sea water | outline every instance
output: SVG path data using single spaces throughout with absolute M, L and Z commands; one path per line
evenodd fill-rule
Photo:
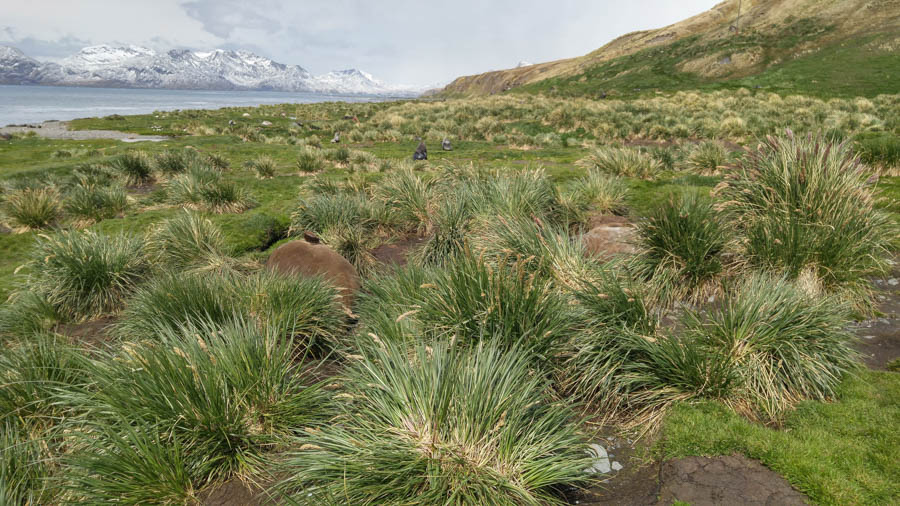
M 115 114 L 123 115 L 146 114 L 156 111 L 167 111 L 179 109 L 215 109 L 226 107 L 290 103 L 314 103 L 332 101 L 359 102 L 385 100 L 381 97 L 356 95 L 347 96 L 297 92 L 173 90 L 13 85 L 0 85 L 0 126 L 37 123 L 49 120 L 68 120 L 86 117 L 100 117 Z

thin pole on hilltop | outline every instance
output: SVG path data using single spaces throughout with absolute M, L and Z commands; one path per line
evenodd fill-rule
M 740 31 L 740 21 L 742 10 L 742 0 L 739 0 L 739 4 L 737 18 L 735 24 L 736 32 L 739 33 Z

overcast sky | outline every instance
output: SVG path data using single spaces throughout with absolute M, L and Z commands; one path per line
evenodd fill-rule
M 286 64 L 297 64 L 316 74 L 338 69 L 359 68 L 391 83 L 424 85 L 445 82 L 459 76 L 515 66 L 520 61 L 539 62 L 582 55 L 627 32 L 664 26 L 709 9 L 720 0 L 418 0 L 41 0 L 23 1 L 3 0 L 0 4 L 0 45 L 13 45 L 38 60 L 59 59 L 92 44 L 138 44 L 158 49 L 246 49 Z

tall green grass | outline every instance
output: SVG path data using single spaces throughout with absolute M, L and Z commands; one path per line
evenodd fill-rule
M 612 175 L 645 179 L 651 179 L 664 169 L 661 162 L 649 155 L 634 149 L 615 147 L 604 147 L 596 150 L 584 158 L 578 161 L 578 165 L 590 170 L 595 170 Z
M 29 288 L 42 295 L 64 317 L 76 320 L 86 320 L 119 310 L 123 301 L 148 274 L 150 267 L 141 239 L 125 235 L 107 235 L 88 230 L 79 232 L 64 231 L 51 236 L 43 236 L 39 238 L 32 256 L 31 271 L 27 284 Z
M 147 235 L 147 249 L 154 260 L 159 265 L 178 270 L 191 269 L 206 269 L 227 266 L 229 250 L 224 233 L 210 220 L 195 212 L 186 210 L 176 217 L 164 221 L 158 225 Z
M 152 164 L 148 156 L 143 152 L 138 151 L 125 153 L 116 157 L 109 162 L 109 167 L 123 179 L 126 185 L 131 186 L 137 186 L 151 183 L 154 179 L 152 172 Z
M 51 187 L 35 189 L 24 189 L 4 194 L 0 207 L 2 214 L 13 227 L 28 230 L 33 230 L 47 228 L 55 224 L 62 217 L 62 208 L 58 191 Z
M 636 259 L 637 269 L 645 279 L 653 281 L 660 289 L 662 298 L 670 301 L 685 298 L 697 301 L 715 291 L 718 280 L 726 269 L 726 248 L 730 240 L 731 232 L 719 215 L 711 202 L 695 193 L 688 193 L 656 207 L 637 225 L 639 253 Z
M 835 143 L 816 136 L 796 136 L 789 130 L 785 136 L 768 138 L 741 166 L 740 174 L 726 182 L 721 190 L 725 203 L 745 240 L 743 244 L 744 255 L 756 266 L 777 270 L 795 278 L 806 272 L 812 272 L 826 291 L 840 292 L 860 310 L 870 312 L 874 304 L 868 277 L 884 271 L 898 233 L 897 227 L 877 206 L 878 196 L 866 182 L 869 174 L 846 143 Z
M 613 322 L 598 320 L 575 339 L 575 351 L 567 361 L 563 381 L 564 387 L 619 422 L 650 430 L 674 402 L 702 399 L 720 400 L 738 412 L 767 423 L 779 423 L 786 411 L 805 399 L 826 400 L 834 398 L 841 380 L 857 368 L 857 355 L 850 345 L 852 336 L 844 329 L 847 319 L 846 310 L 836 299 L 808 293 L 791 281 L 765 274 L 755 274 L 727 290 L 721 304 L 707 311 L 688 311 L 683 332 L 660 334 L 622 318 L 635 314 L 628 305 L 615 305 L 633 312 L 612 313 Z
M 66 460 L 67 471 L 61 479 L 68 479 L 78 500 L 93 503 L 111 501 L 135 503 L 143 501 L 183 501 L 196 487 L 261 471 L 271 451 L 307 428 L 317 425 L 327 411 L 327 400 L 319 387 L 311 385 L 295 361 L 293 341 L 260 331 L 253 323 L 237 320 L 221 325 L 202 321 L 176 328 L 161 327 L 155 331 L 153 342 L 132 343 L 119 351 L 103 352 L 87 367 L 94 384 L 79 400 L 86 414 L 70 421 L 71 448 Z
M 591 458 L 586 452 L 586 443 L 568 407 L 548 400 L 546 379 L 531 373 L 528 355 L 487 346 L 464 349 L 441 343 L 428 347 L 418 346 L 410 353 L 405 346 L 373 346 L 347 371 L 346 392 L 338 395 L 339 415 L 336 422 L 323 427 L 313 437 L 299 440 L 303 444 L 282 469 L 287 478 L 279 486 L 293 501 L 303 504 L 380 502 L 390 504 L 564 504 L 563 488 L 588 485 L 590 478 L 583 470 L 591 466 Z

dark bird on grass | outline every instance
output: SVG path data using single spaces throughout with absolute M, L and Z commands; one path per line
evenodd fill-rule
M 332 138 L 331 143 L 340 143 L 340 132 L 335 132 L 333 139 Z
M 421 138 L 417 137 L 416 139 L 420 141 L 413 155 L 413 161 L 423 160 L 427 160 L 427 148 L 424 142 Z
M 452 146 L 450 140 L 446 138 L 444 138 L 442 142 L 442 149 L 445 151 L 452 151 Z

